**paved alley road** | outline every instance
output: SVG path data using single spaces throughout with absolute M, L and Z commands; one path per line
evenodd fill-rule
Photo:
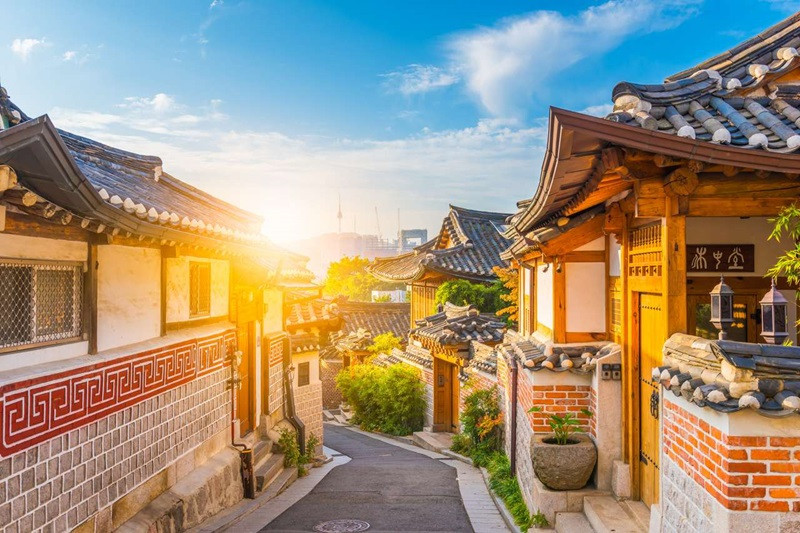
M 307 495 L 266 526 L 262 531 L 313 531 L 314 526 L 325 521 L 337 519 L 352 519 L 363 520 L 371 525 L 369 531 L 432 531 L 469 532 L 473 531 L 462 501 L 456 477 L 457 470 L 437 460 L 377 440 L 342 427 L 325 424 L 325 445 L 352 458 L 350 462 L 334 469 Z

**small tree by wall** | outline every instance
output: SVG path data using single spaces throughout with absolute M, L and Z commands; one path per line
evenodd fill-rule
M 510 306 L 506 305 L 513 291 L 508 288 L 503 280 L 500 279 L 488 285 L 479 283 L 473 283 L 466 280 L 450 280 L 441 284 L 436 291 L 435 300 L 437 304 L 449 303 L 460 306 L 467 305 L 473 305 L 484 313 L 494 313 L 500 316 L 504 316 L 508 321 Z M 516 313 L 516 304 L 512 308 Z
M 372 290 L 389 290 L 404 289 L 404 284 L 384 282 L 375 277 L 367 271 L 367 266 L 371 263 L 368 259 L 358 256 L 351 257 L 347 256 L 329 265 L 323 288 L 324 293 L 330 296 L 347 296 L 350 300 L 368 302 L 372 300 Z

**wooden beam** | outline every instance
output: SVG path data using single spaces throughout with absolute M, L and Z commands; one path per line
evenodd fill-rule
M 584 343 L 604 341 L 608 340 L 608 334 L 601 332 L 567 332 L 565 338 L 566 338 L 565 342 L 570 343 Z
M 559 258 L 561 262 L 566 263 L 593 262 L 605 262 L 606 253 L 603 249 L 598 251 L 576 251 L 570 252 Z
M 603 230 L 604 220 L 603 216 L 598 215 L 593 218 L 544 243 L 540 243 L 539 246 L 544 256 L 560 256 L 572 251 L 604 235 Z
M 784 208 L 798 197 L 790 195 L 770 198 L 754 198 L 744 195 L 737 198 L 701 198 L 689 197 L 688 216 L 704 216 L 711 217 L 734 216 L 749 216 L 754 217 L 775 216 Z
M 566 268 L 562 264 L 560 268 L 553 268 L 553 313 L 554 321 L 553 325 L 554 335 L 554 342 L 559 343 L 566 342 Z
M 98 258 L 98 236 L 94 235 L 91 239 L 88 246 L 87 263 L 87 268 L 84 277 L 84 317 L 85 321 L 84 330 L 86 334 L 88 342 L 88 354 L 96 354 L 98 350 L 98 269 L 99 265 Z
M 167 334 L 167 281 L 168 277 L 167 272 L 167 261 L 168 254 L 164 254 L 168 247 L 162 247 L 160 255 L 160 335 L 163 336 Z
M 674 333 L 687 333 L 686 277 L 686 218 L 681 215 L 676 215 L 678 199 L 673 197 L 667 197 L 665 204 L 666 215 L 662 222 L 662 280 L 663 312 L 665 316 L 665 339 Z
M 60 223 L 47 222 L 42 219 L 35 217 L 7 211 L 6 214 L 6 225 L 3 232 L 9 234 L 48 238 L 63 240 L 80 241 L 86 242 L 91 234 L 77 225 L 64 225 Z

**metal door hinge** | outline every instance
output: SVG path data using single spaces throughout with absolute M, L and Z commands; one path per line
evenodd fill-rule
M 656 390 L 654 390 L 651 395 L 650 400 L 650 412 L 651 416 L 655 419 L 659 419 L 659 400 L 660 402 L 659 392 Z

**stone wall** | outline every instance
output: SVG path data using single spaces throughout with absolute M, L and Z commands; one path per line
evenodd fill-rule
M 338 409 L 342 401 L 342 397 L 341 393 L 336 386 L 335 378 L 343 367 L 343 362 L 339 359 L 326 359 L 320 361 L 320 378 L 322 382 L 322 407 L 325 409 Z
M 223 364 L 224 344 L 233 340 L 233 334 L 221 332 L 212 337 L 188 340 L 162 348 L 118 358 L 85 358 L 95 362 L 90 366 L 75 366 L 85 359 L 63 363 L 52 375 L 40 374 L 23 381 L 0 380 L 0 407 L 5 421 L 18 420 L 22 425 L 4 424 L 0 465 L 0 525 L 5 525 L 4 533 L 36 531 L 68 531 L 87 521 L 100 511 L 112 515 L 114 529 L 135 514 L 145 503 L 176 482 L 175 475 L 156 484 L 152 497 L 123 501 L 125 496 L 145 485 L 203 444 L 212 441 L 221 449 L 225 443 L 224 435 L 230 423 L 230 401 L 224 385 L 230 371 Z M 35 404 L 38 417 L 28 412 Z M 102 395 L 110 393 L 118 395 L 109 399 Z M 60 419 L 66 419 L 66 425 L 58 425 Z
M 662 409 L 661 528 L 665 531 L 748 531 L 779 532 L 800 530 L 800 448 L 800 428 L 796 420 L 767 418 L 751 412 L 724 414 L 693 405 L 665 390 Z
M 323 391 L 322 382 L 318 381 L 302 387 L 296 388 L 294 392 L 295 405 L 297 414 L 305 425 L 306 439 L 308 439 L 312 434 L 316 436 L 321 446 L 323 442 L 323 425 L 322 414 Z
M 422 378 L 425 385 L 425 395 L 426 405 L 424 423 L 424 427 L 429 428 L 433 426 L 433 373 L 431 369 L 422 367 L 421 372 Z

